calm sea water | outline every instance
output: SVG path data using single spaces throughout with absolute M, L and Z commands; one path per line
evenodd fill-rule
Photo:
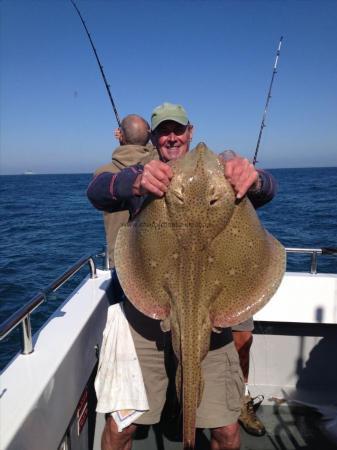
M 92 177 L 88 174 L 64 175 L 0 176 L 0 233 L 1 239 L 0 272 L 1 277 L 0 292 L 0 323 L 82 256 L 99 252 L 104 247 L 104 231 L 101 213 L 91 206 L 86 197 L 86 188 Z M 273 234 L 287 247 L 337 247 L 337 168 L 314 168 L 312 169 L 279 169 L 271 171 L 279 182 L 279 193 L 271 203 L 260 209 L 259 214 L 266 228 Z M 78 278 L 56 293 L 48 297 L 48 301 L 33 314 L 33 329 L 37 329 L 60 304 L 78 281 Z M 19 348 L 19 329 L 0 343 L 0 368 Z M 310 270 L 310 258 L 306 257 L 293 256 L 289 258 L 288 270 Z M 337 257 L 319 257 L 319 272 L 337 272 Z

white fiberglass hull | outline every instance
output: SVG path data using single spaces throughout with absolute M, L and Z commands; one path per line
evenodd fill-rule
M 94 448 L 94 401 L 92 397 L 92 381 L 97 360 L 95 345 L 100 347 L 108 303 L 105 293 L 110 277 L 109 271 L 99 271 L 96 279 L 86 279 L 79 287 L 53 315 L 35 337 L 35 351 L 30 355 L 18 355 L 1 374 L 1 397 L 0 401 L 1 431 L 0 450 L 33 450 L 58 449 L 65 435 L 71 442 L 72 450 Z M 264 393 L 267 404 L 281 403 L 285 400 L 318 405 L 323 408 L 337 403 L 337 389 L 331 378 L 337 379 L 337 366 L 335 354 L 335 344 L 337 340 L 337 275 L 287 273 L 277 293 L 265 308 L 256 315 L 256 332 L 251 353 L 250 384 L 252 393 Z M 99 448 L 99 436 L 95 437 L 96 448 Z

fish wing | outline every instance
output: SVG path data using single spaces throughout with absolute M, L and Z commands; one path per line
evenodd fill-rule
M 174 260 L 179 249 L 177 241 L 168 222 L 165 203 L 159 199 L 151 202 L 134 221 L 122 227 L 119 231 L 116 242 L 115 251 L 115 259 L 117 274 L 122 287 L 127 297 L 139 311 L 152 318 L 162 320 L 168 316 L 170 311 L 170 297 L 168 289 L 168 282 L 174 275 Z
M 233 326 L 246 320 L 262 308 L 270 299 L 276 291 L 284 275 L 286 262 L 286 253 L 284 247 L 270 234 L 263 228 L 252 205 L 248 199 L 244 198 L 235 208 L 232 218 L 221 234 L 216 237 L 212 244 L 211 249 L 212 260 L 209 272 L 209 283 L 217 287 L 218 292 L 210 310 L 210 315 L 213 326 L 222 327 Z

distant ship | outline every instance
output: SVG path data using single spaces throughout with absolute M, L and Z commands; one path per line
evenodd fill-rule
M 33 175 L 36 174 L 32 171 L 26 171 L 22 174 L 25 175 Z

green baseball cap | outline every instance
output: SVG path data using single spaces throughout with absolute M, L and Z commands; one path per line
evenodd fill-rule
M 185 109 L 181 105 L 165 102 L 154 109 L 151 116 L 151 127 L 152 131 L 156 129 L 163 121 L 171 120 L 183 125 L 187 125 L 189 121 Z

